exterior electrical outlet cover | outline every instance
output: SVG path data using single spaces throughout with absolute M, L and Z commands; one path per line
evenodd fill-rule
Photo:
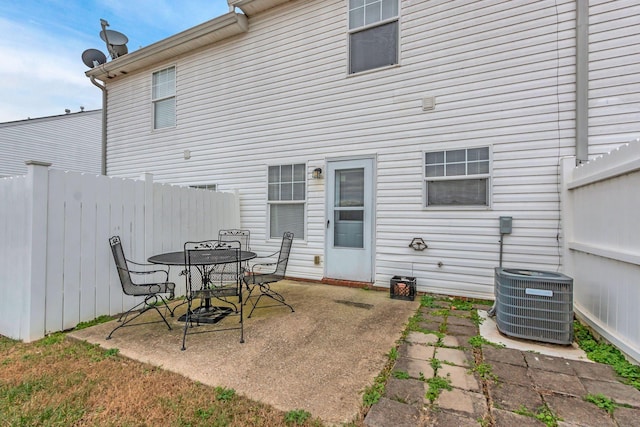
M 541 271 L 495 268 L 495 291 L 496 299 L 495 308 L 496 322 L 499 331 L 508 336 L 551 343 L 570 345 L 573 341 L 573 279 L 560 273 Z

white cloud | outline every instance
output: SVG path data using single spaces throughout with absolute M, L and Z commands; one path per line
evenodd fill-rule
M 64 114 L 65 107 L 77 112 L 81 104 L 87 109 L 101 108 L 101 92 L 97 87 L 93 86 L 84 74 L 86 68 L 81 60 L 82 48 L 77 41 L 63 38 L 54 41 L 51 36 L 36 29 L 0 19 L 0 47 L 0 55 L 3 59 L 0 63 L 0 122 L 52 115 Z M 14 41 L 9 44 L 6 40 Z
M 0 99 L 0 122 L 62 114 L 66 108 L 76 111 L 83 105 L 87 110 L 101 108 L 102 94 L 84 74 L 87 69 L 81 59 L 82 51 L 91 48 L 95 48 L 107 53 L 104 43 L 99 37 L 101 17 L 110 22 L 110 29 L 125 33 L 129 39 L 128 47 L 131 52 L 228 12 L 227 0 L 193 0 L 177 2 L 170 0 L 104 0 L 84 1 L 68 0 L 64 2 L 34 2 L 19 3 L 14 10 L 15 21 L 0 17 Z

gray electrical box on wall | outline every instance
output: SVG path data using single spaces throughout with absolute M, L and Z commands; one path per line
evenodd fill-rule
M 501 216 L 500 218 L 499 216 L 500 226 L 500 234 L 511 234 L 512 230 L 512 217 L 510 216 Z

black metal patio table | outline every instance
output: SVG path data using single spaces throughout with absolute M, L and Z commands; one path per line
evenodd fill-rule
M 256 253 L 249 251 L 239 251 L 239 259 L 237 259 L 237 250 L 217 249 L 199 250 L 192 254 L 191 263 L 200 266 L 199 270 L 202 276 L 202 280 L 203 286 L 210 286 L 208 272 L 211 266 L 221 264 L 225 264 L 239 262 L 245 262 L 257 257 Z M 202 323 L 215 323 L 219 321 L 221 317 L 228 313 L 228 308 L 212 306 L 210 298 L 205 298 L 203 305 L 195 309 L 193 313 L 197 316 L 197 320 Z M 172 266 L 186 266 L 187 262 L 184 250 L 155 255 L 148 258 L 148 262 L 156 264 L 160 264 Z M 179 317 L 179 321 L 185 321 L 186 315 Z

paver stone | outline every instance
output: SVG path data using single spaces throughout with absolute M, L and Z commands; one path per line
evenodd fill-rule
M 492 412 L 495 422 L 495 427 L 545 427 L 546 425 L 540 421 L 532 417 L 530 417 L 503 410 L 495 409 Z
M 550 395 L 545 397 L 547 404 L 556 416 L 562 419 L 569 424 L 575 424 L 583 426 L 606 427 L 615 427 L 615 423 L 608 413 L 595 405 L 585 401 L 581 398 L 566 396 Z
M 544 403 L 539 393 L 529 387 L 516 384 L 504 383 L 494 384 L 496 383 L 489 383 L 489 392 L 494 405 L 499 408 L 513 411 L 517 411 L 523 407 L 534 413 Z
M 575 372 L 567 359 L 553 357 L 537 353 L 525 352 L 523 354 L 529 368 L 563 373 L 569 375 L 574 375 Z
M 498 377 L 498 381 L 500 382 L 517 384 L 530 387 L 533 386 L 533 382 L 528 373 L 528 369 L 524 367 L 505 363 L 496 362 L 492 361 L 487 363 L 491 366 L 491 372 Z
M 445 361 L 460 366 L 468 367 L 472 365 L 471 364 L 468 359 L 466 354 L 463 350 L 447 348 L 437 347 L 435 351 L 435 358 L 441 361 Z
M 522 351 L 514 349 L 504 348 L 496 348 L 485 344 L 482 348 L 483 357 L 485 361 L 493 361 L 515 365 L 523 367 L 527 367 L 527 365 Z
M 415 427 L 420 425 L 421 419 L 420 411 L 413 406 L 394 401 L 383 397 L 375 404 L 371 407 L 365 418 L 364 423 L 365 427 L 387 427 L 391 426 L 398 427 Z
M 435 402 L 439 408 L 465 414 L 477 419 L 483 417 L 487 409 L 485 396 L 480 393 L 475 393 L 454 388 L 451 390 L 442 390 L 440 395 Z
M 420 408 L 427 402 L 425 396 L 426 392 L 425 382 L 415 379 L 399 379 L 392 377 L 387 382 L 385 388 L 385 397 L 393 400 L 410 404 Z
M 589 394 L 602 394 L 612 399 L 617 403 L 629 405 L 636 408 L 640 408 L 640 391 L 631 386 L 617 382 L 599 381 L 587 379 L 582 379 L 581 381 Z
M 438 342 L 438 336 L 434 334 L 426 334 L 421 332 L 413 331 L 408 333 L 406 340 L 408 343 L 415 344 L 424 344 L 422 345 L 434 344 Z
M 533 379 L 535 386 L 538 391 L 548 391 L 580 397 L 581 397 L 587 394 L 585 388 L 580 381 L 577 376 L 543 370 L 529 369 L 529 374 Z
M 437 375 L 444 378 L 449 378 L 453 387 L 459 388 L 465 390 L 477 392 L 481 392 L 481 386 L 475 375 L 467 368 L 458 366 L 454 366 L 443 364 L 437 371 Z

